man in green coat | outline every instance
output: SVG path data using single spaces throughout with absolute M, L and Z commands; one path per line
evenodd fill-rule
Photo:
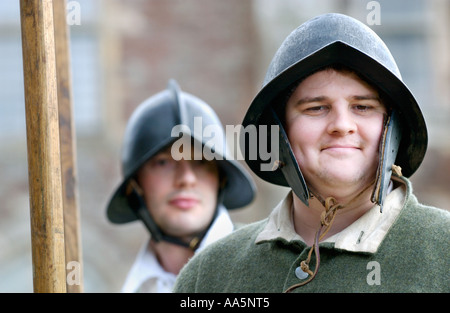
M 214 244 L 193 258 L 182 270 L 174 288 L 174 292 L 449 292 L 449 212 L 420 204 L 414 195 L 409 178 L 421 164 L 427 148 L 427 130 L 420 108 L 402 79 L 394 59 L 381 39 L 368 27 L 352 18 L 339 14 L 325 14 L 306 22 L 291 33 L 284 41 L 271 62 L 262 88 L 251 103 L 242 126 L 278 125 L 278 137 L 273 137 L 271 133 L 259 135 L 272 139 L 270 146 L 274 149 L 279 146 L 279 158 L 268 168 L 263 159 L 252 157 L 252 145 L 246 143 L 245 132 L 241 138 L 247 164 L 261 178 L 272 183 L 291 187 L 292 191 L 277 205 L 267 219 L 246 226 Z

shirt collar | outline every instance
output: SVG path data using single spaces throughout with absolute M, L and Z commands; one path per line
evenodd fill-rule
M 406 193 L 406 185 L 403 183 L 387 195 L 385 201 L 383 213 L 380 213 L 379 206 L 375 205 L 367 212 L 357 220 L 346 228 L 323 241 L 334 243 L 334 248 L 355 252 L 375 253 L 399 214 L 403 206 Z M 270 240 L 283 239 L 289 242 L 299 240 L 305 242 L 295 231 L 293 220 L 292 199 L 292 190 L 274 209 L 268 218 L 268 222 L 264 228 L 259 234 L 256 239 L 256 243 Z
M 156 256 L 151 248 L 148 239 L 141 248 L 122 288 L 121 292 L 137 292 L 143 283 L 155 277 L 155 281 L 157 292 L 170 292 L 173 285 L 176 279 L 176 275 L 164 270 L 157 260 Z
M 122 288 L 122 292 L 134 292 L 139 289 L 142 284 L 146 281 L 153 279 L 157 285 L 158 292 L 170 292 L 173 285 L 176 279 L 176 275 L 165 271 L 159 263 L 153 251 L 150 247 L 148 239 L 141 248 Z M 218 213 L 216 218 L 196 251 L 196 253 L 200 251 L 209 244 L 227 235 L 233 231 L 233 223 L 226 208 L 221 204 L 218 208 Z
M 228 212 L 226 208 L 221 204 L 218 208 L 218 213 L 216 218 L 209 229 L 196 251 L 196 253 L 200 251 L 205 247 L 213 242 L 214 242 L 229 234 L 233 231 L 234 227 L 233 223 Z

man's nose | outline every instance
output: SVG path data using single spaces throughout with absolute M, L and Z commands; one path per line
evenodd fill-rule
M 197 180 L 197 177 L 193 168 L 192 163 L 191 161 L 185 160 L 181 160 L 177 162 L 175 177 L 175 183 L 177 187 L 184 187 L 191 186 L 195 184 Z
M 354 118 L 351 111 L 350 111 L 348 102 L 345 100 L 339 100 L 333 107 L 330 116 L 330 121 L 328 125 L 328 134 L 343 135 L 351 134 L 355 132 L 357 128 Z

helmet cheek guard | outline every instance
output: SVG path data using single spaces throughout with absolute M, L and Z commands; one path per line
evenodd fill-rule
M 375 187 L 372 194 L 371 201 L 379 205 L 380 207 L 380 212 L 382 212 L 384 201 L 392 175 L 394 163 L 398 153 L 402 134 L 401 125 L 397 111 L 393 110 L 390 115 L 386 119 L 384 129 L 380 142 L 379 154 L 380 156 L 376 178 Z
M 401 129 L 401 125 L 397 111 L 393 110 L 390 115 L 385 118 L 384 128 L 380 142 L 379 153 L 380 157 L 379 164 L 376 176 L 375 187 L 371 199 L 372 202 L 380 205 L 380 212 L 382 212 L 384 199 L 386 195 L 392 174 L 392 170 L 398 151 L 402 134 Z M 275 162 L 273 170 L 280 169 L 287 183 L 292 189 L 297 196 L 307 207 L 310 196 L 308 188 L 298 164 L 290 146 L 289 140 L 282 124 L 276 113 L 272 110 L 273 117 L 279 127 L 279 138 L 280 160 Z
M 271 110 L 274 119 L 279 127 L 279 141 L 280 159 L 274 166 L 273 170 L 281 170 L 282 173 L 288 185 L 292 188 L 294 192 L 304 204 L 308 206 L 310 204 L 308 203 L 310 196 L 309 191 L 305 181 L 294 154 L 291 148 L 289 140 L 282 124 L 275 111 Z
M 245 160 L 251 170 L 263 180 L 279 185 L 291 187 L 296 194 L 307 205 L 310 193 L 291 148 L 278 113 L 283 111 L 280 107 L 284 105 L 281 100 L 295 83 L 317 71 L 332 66 L 338 66 L 350 69 L 389 98 L 391 112 L 386 120 L 382 137 L 380 141 L 379 160 L 375 187 L 371 200 L 382 207 L 390 180 L 394 163 L 401 167 L 404 176 L 409 177 L 417 170 L 424 158 L 427 146 L 427 128 L 419 106 L 414 97 L 404 83 L 395 61 L 386 45 L 369 27 L 350 17 L 340 14 L 331 13 L 318 16 L 302 24 L 285 39 L 271 61 L 261 89 L 253 100 L 242 122 L 243 128 L 253 124 L 258 131 L 260 125 L 279 125 L 279 160 L 270 172 L 261 170 L 262 158 L 250 159 L 245 137 L 241 136 L 241 150 L 245 152 Z M 270 130 L 266 139 L 271 138 Z

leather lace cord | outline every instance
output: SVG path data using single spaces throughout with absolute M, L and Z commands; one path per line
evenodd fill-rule
M 334 220 L 337 210 L 344 208 L 345 206 L 338 203 L 336 199 L 332 197 L 325 198 L 325 200 L 309 188 L 312 195 L 318 199 L 326 209 L 322 212 L 320 226 L 314 237 L 314 242 L 308 254 L 307 258 L 300 263 L 300 267 L 302 271 L 309 274 L 309 278 L 302 282 L 293 285 L 284 291 L 284 293 L 288 293 L 299 287 L 306 285 L 314 279 L 320 267 L 320 258 L 319 243 L 324 237 L 330 229 Z M 372 182 L 350 201 L 346 206 L 352 203 L 363 195 L 366 190 L 373 186 Z M 316 265 L 313 272 L 309 267 L 313 250 L 316 256 Z M 401 176 L 401 168 L 393 164 L 392 169 L 394 175 Z
M 297 288 L 307 284 L 312 280 L 313 280 L 317 273 L 320 265 L 319 243 L 327 233 L 331 227 L 335 217 L 337 210 L 343 207 L 343 206 L 337 203 L 333 197 L 328 197 L 325 201 L 325 211 L 321 215 L 321 225 L 315 235 L 314 243 L 309 252 L 307 259 L 302 261 L 300 265 L 302 271 L 309 274 L 309 278 L 305 281 L 294 285 L 290 287 L 283 292 L 288 293 Z M 316 256 L 316 265 L 313 273 L 309 267 L 313 250 Z

